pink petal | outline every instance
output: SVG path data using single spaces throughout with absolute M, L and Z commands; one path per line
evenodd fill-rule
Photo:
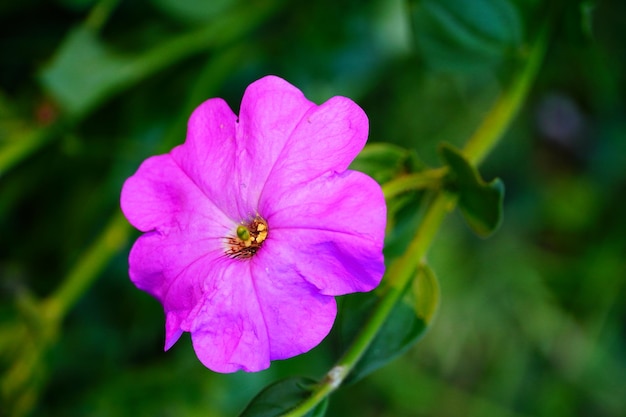
M 164 350 L 166 351 L 170 349 L 179 339 L 183 332 L 181 325 L 182 319 L 175 311 L 171 311 L 166 313 L 166 323 L 165 327 L 166 331 L 165 340 Z
M 369 241 L 374 246 L 373 250 L 378 251 L 382 250 L 386 223 L 386 209 L 384 197 L 380 185 L 367 175 L 357 171 L 347 170 L 340 174 L 327 174 L 300 186 L 287 189 L 279 189 L 275 193 L 266 195 L 259 208 L 273 229 L 299 228 L 317 230 L 328 230 L 351 235 L 356 239 Z
M 156 229 L 163 231 L 173 228 L 183 229 L 198 220 L 208 224 L 213 222 L 217 227 L 230 224 L 222 213 L 200 190 L 172 159 L 169 154 L 150 157 L 142 163 L 135 174 L 126 180 L 122 189 L 120 202 L 122 211 L 132 225 L 144 232 Z
M 138 238 L 130 252 L 129 259 L 129 274 L 132 282 L 139 288 L 154 296 L 162 303 L 166 316 L 166 350 L 173 345 L 180 335 L 181 331 L 188 329 L 182 327 L 183 322 L 202 299 L 204 281 L 213 269 L 214 260 L 224 256 L 224 251 L 221 240 L 199 236 L 188 236 L 184 234 L 176 233 L 167 235 L 156 232 L 149 232 Z
M 270 341 L 270 360 L 289 358 L 308 351 L 319 344 L 331 330 L 336 314 L 336 303 L 334 297 L 319 294 L 318 290 L 301 277 L 297 272 L 275 257 L 280 253 L 276 249 L 280 243 L 273 245 L 269 242 L 259 252 L 252 261 L 252 276 Z
M 175 148 L 171 152 L 172 157 L 181 168 L 212 202 L 234 221 L 238 222 L 242 219 L 255 214 L 255 207 L 246 205 L 242 202 L 240 189 L 245 189 L 246 185 L 240 177 L 237 156 L 241 145 L 236 142 L 235 131 L 237 117 L 222 99 L 210 99 L 201 104 L 191 115 L 188 124 L 187 138 L 184 144 Z
M 197 276 L 195 263 L 198 259 L 224 256 L 223 240 L 236 226 L 211 202 L 179 167 L 168 154 L 148 158 L 125 183 L 122 191 L 121 202 L 122 210 L 131 223 L 141 230 L 150 232 L 141 236 L 132 248 L 129 258 L 129 275 L 137 287 L 151 294 L 161 301 L 166 313 L 166 348 L 170 347 L 180 336 L 180 324 L 198 301 L 200 285 Z
M 195 352 L 202 363 L 209 368 L 217 372 L 234 372 L 238 370 L 244 370 L 249 372 L 258 371 L 269 367 L 270 361 L 268 334 L 256 291 L 256 284 L 251 277 L 250 262 L 223 258 L 213 269 L 209 278 L 205 280 L 203 302 L 190 315 L 188 322 L 182 326 L 189 327 Z
M 367 138 L 368 126 L 367 117 L 357 104 L 344 97 L 335 97 L 318 107 L 311 102 L 296 88 L 278 77 L 267 76 L 251 84 L 247 89 L 242 100 L 239 122 L 226 103 L 220 99 L 208 100 L 196 109 L 190 118 L 186 143 L 172 151 L 172 157 L 214 203 L 234 220 L 239 221 L 255 216 L 259 199 L 265 188 L 288 187 L 314 178 L 328 171 L 344 171 L 363 147 Z
M 267 247 L 274 239 L 281 244 L 276 246 L 274 262 L 280 265 L 280 270 L 290 270 L 318 288 L 320 294 L 336 296 L 356 292 L 369 292 L 379 284 L 385 269 L 381 250 L 374 250 L 371 242 L 346 233 L 311 229 L 284 229 L 270 229 L 271 236 L 267 240 Z
M 278 189 L 284 189 L 290 187 L 296 187 L 328 172 L 341 172 L 345 170 L 365 145 L 368 133 L 368 122 L 367 117 L 361 108 L 349 99 L 344 97 L 334 97 L 321 105 L 310 109 L 304 116 L 293 132 L 276 162 L 267 180 L 261 199 L 269 198 Z
M 289 265 L 326 295 L 339 295 L 357 291 L 368 291 L 377 286 L 384 272 L 384 265 L 382 251 L 386 221 L 386 209 L 381 187 L 368 176 L 356 171 L 345 171 L 341 174 L 327 175 L 305 184 L 273 195 L 260 210 L 267 220 L 270 228 L 267 243 L 281 242 L 273 261 Z
M 284 150 L 295 128 L 305 115 L 315 104 L 306 99 L 301 91 L 281 78 L 273 76 L 267 76 L 251 84 L 245 91 L 241 105 L 239 123 L 237 129 L 237 139 L 244 151 L 239 153 L 242 183 L 242 197 L 251 205 L 256 205 L 267 178 L 276 162 L 279 158 L 286 157 Z

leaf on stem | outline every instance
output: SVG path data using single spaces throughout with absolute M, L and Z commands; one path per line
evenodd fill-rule
M 356 382 L 405 352 L 424 335 L 433 318 L 439 302 L 439 286 L 434 272 L 426 265 L 421 265 L 410 285 L 405 288 L 400 301 L 396 304 L 374 339 L 362 357 L 345 380 L 345 384 Z M 345 298 L 342 307 L 341 334 L 347 345 L 355 338 L 362 327 L 370 312 L 380 300 L 381 296 L 373 292 L 354 294 Z
M 375 179 L 379 184 L 383 184 L 403 174 L 422 170 L 424 166 L 414 151 L 390 144 L 382 143 L 367 144 L 350 166 L 351 169 L 363 172 Z
M 484 182 L 477 170 L 459 150 L 448 144 L 442 144 L 439 148 L 440 155 L 450 170 L 448 177 L 448 188 L 459 195 L 458 206 L 466 222 L 475 233 L 482 237 L 486 237 L 495 232 L 501 223 L 503 210 L 504 186 L 500 179 L 496 179 L 489 183 Z
M 226 10 L 237 4 L 237 0 L 214 0 L 207 2 L 200 2 L 196 0 L 153 0 L 154 5 L 165 13 L 184 23 L 192 25 L 205 23 L 218 16 Z
M 414 150 L 406 149 L 395 145 L 384 143 L 367 144 L 350 166 L 350 168 L 367 174 L 381 184 L 387 200 L 387 216 L 388 220 L 385 247 L 385 255 L 387 259 L 403 254 L 411 238 L 411 234 L 420 213 L 414 209 L 419 206 L 423 190 L 413 186 L 408 182 L 402 182 L 414 173 L 425 173 L 424 178 L 435 184 L 439 179 L 425 176 L 429 172 Z M 389 197 L 389 186 L 393 187 Z M 398 187 L 398 182 L 403 183 Z M 402 189 L 398 193 L 398 188 Z
M 487 68 L 496 65 L 518 48 L 522 42 L 522 25 L 519 11 L 510 0 L 413 0 L 409 2 L 415 42 L 426 62 L 435 68 L 463 72 Z
M 107 95 L 109 90 L 115 86 L 131 60 L 115 54 L 107 48 L 98 38 L 95 32 L 83 26 L 78 26 L 69 33 L 50 64 L 40 75 L 40 79 L 43 85 L 65 111 L 71 115 L 78 115 L 86 112 Z
M 240 415 L 240 417 L 276 417 L 284 414 L 296 406 L 305 399 L 309 397 L 316 383 L 317 382 L 309 378 L 301 377 L 292 377 L 275 382 L 268 386 L 257 395 Z M 328 398 L 325 398 L 321 403 L 303 417 L 322 417 L 325 413 L 327 406 Z

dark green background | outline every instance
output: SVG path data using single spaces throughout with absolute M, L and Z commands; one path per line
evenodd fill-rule
M 523 109 L 481 171 L 487 181 L 499 176 L 507 187 L 502 229 L 488 239 L 475 238 L 456 213 L 447 219 L 428 257 L 443 289 L 439 312 L 426 337 L 401 358 L 331 397 L 328 416 L 618 416 L 626 414 L 626 215 L 626 121 L 624 99 L 626 4 L 620 0 L 543 2 L 536 0 L 400 0 L 288 2 L 267 0 L 202 2 L 187 0 L 120 1 L 100 23 L 91 0 L 9 1 L 0 2 L 0 155 L 38 131 L 46 139 L 0 172 L 0 366 L 3 376 L 0 415 L 7 414 L 14 397 L 6 396 L 7 372 L 15 362 L 15 345 L 26 351 L 33 340 L 17 339 L 16 326 L 26 319 L 17 304 L 25 292 L 43 299 L 53 292 L 118 210 L 120 186 L 146 156 L 165 151 L 184 140 L 186 120 L 193 107 L 209 97 L 224 97 L 236 112 L 246 85 L 266 74 L 276 74 L 296 85 L 317 103 L 335 95 L 348 95 L 364 108 L 370 119 L 370 142 L 387 142 L 414 149 L 427 165 L 439 166 L 436 149 L 441 140 L 462 146 L 524 62 L 525 54 L 544 23 L 550 30 L 547 56 Z M 127 256 L 135 231 L 63 320 L 62 330 L 33 373 L 38 396 L 30 401 L 33 416 L 236 416 L 262 387 L 282 376 L 303 375 L 320 378 L 338 357 L 333 336 L 309 354 L 279 363 L 262 373 L 222 375 L 206 370 L 195 357 L 187 335 L 169 352 L 162 353 L 163 323 L 161 305 L 132 286 L 127 276 Z

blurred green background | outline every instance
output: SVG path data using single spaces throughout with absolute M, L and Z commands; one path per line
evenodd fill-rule
M 337 94 L 352 97 L 370 117 L 370 142 L 389 142 L 415 150 L 427 165 L 439 166 L 436 149 L 441 140 L 462 146 L 524 62 L 529 47 L 544 24 L 550 29 L 547 55 L 520 114 L 480 170 L 486 179 L 501 177 L 507 188 L 503 227 L 488 240 L 475 237 L 456 214 L 448 217 L 428 257 L 442 285 L 441 306 L 428 334 L 406 354 L 360 382 L 343 388 L 331 397 L 328 416 L 626 416 L 626 116 L 624 103 L 626 64 L 626 3 L 620 0 L 542 2 L 538 0 L 324 0 L 312 2 L 214 0 L 93 1 L 89 0 L 6 0 L 0 3 L 0 326 L 1 416 L 236 416 L 266 384 L 287 375 L 323 376 L 338 356 L 333 336 L 307 355 L 273 364 L 269 370 L 255 374 L 219 375 L 205 369 L 195 357 L 187 334 L 171 351 L 163 354 L 163 316 L 159 303 L 133 287 L 127 277 L 127 253 L 136 234 L 117 217 L 120 186 L 147 156 L 164 152 L 184 140 L 186 120 L 193 108 L 208 97 L 224 97 L 236 112 L 246 85 L 266 74 L 276 74 L 296 85 L 317 103 Z

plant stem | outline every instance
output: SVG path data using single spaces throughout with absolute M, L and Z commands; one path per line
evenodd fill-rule
M 339 386 L 365 352 L 397 303 L 405 287 L 415 275 L 416 270 L 422 262 L 447 213 L 455 208 L 457 196 L 441 189 L 434 191 L 435 195 L 407 250 L 388 270 L 386 276 L 390 280 L 388 288 L 373 313 L 348 350 L 320 383 L 304 401 L 282 417 L 302 417 L 312 410 L 327 396 Z M 527 63 L 508 90 L 498 99 L 484 121 L 469 140 L 464 149 L 465 154 L 474 165 L 480 163 L 494 147 L 519 110 L 528 93 L 530 86 L 535 78 L 546 49 L 547 31 L 544 29 L 533 46 Z M 411 188 L 424 188 L 425 178 L 416 176 L 410 178 L 417 182 L 413 187 L 405 182 L 408 176 L 386 184 L 383 188 L 387 199 Z
M 404 175 L 394 179 L 386 183 L 382 186 L 383 192 L 387 201 L 407 191 L 429 188 L 438 188 L 446 172 L 446 168 L 437 168 L 415 173 Z
M 49 126 L 39 128 L 35 128 L 7 141 L 0 149 L 0 178 L 14 166 L 38 149 L 42 147 L 58 135 L 61 122 L 58 121 Z
M 439 192 L 428 209 L 422 222 L 419 227 L 415 236 L 406 252 L 390 269 L 387 276 L 394 279 L 369 319 L 359 333 L 350 348 L 340 359 L 327 375 L 325 379 L 315 388 L 310 396 L 283 417 L 295 417 L 304 416 L 328 395 L 339 386 L 365 352 L 386 320 L 401 296 L 405 287 L 413 277 L 430 244 L 434 238 L 447 212 L 453 208 L 456 197 L 451 193 Z
M 275 0 L 257 5 L 236 9 L 210 24 L 182 34 L 147 51 L 122 66 L 116 76 L 97 98 L 81 109 L 72 111 L 67 110 L 60 115 L 58 121 L 49 127 L 34 129 L 32 133 L 25 134 L 13 143 L 8 143 L 0 147 L 0 176 L 57 137 L 69 127 L 76 125 L 102 104 L 120 92 L 164 69 L 200 52 L 219 49 L 230 45 L 234 41 L 241 38 L 263 22 L 277 10 L 283 0 Z M 83 25 L 92 30 L 99 30 L 114 8 L 118 0 L 102 0 L 92 11 Z
M 26 415 L 34 405 L 39 390 L 45 379 L 45 355 L 50 347 L 56 342 L 63 318 L 84 292 L 88 288 L 111 258 L 126 242 L 130 227 L 122 215 L 118 213 L 111 221 L 99 238 L 91 245 L 55 292 L 45 300 L 40 302 L 26 292 L 20 295 L 18 303 L 24 319 L 25 327 L 16 326 L 17 331 L 24 329 L 20 336 L 21 350 L 10 366 L 4 373 L 5 379 L 1 386 L 0 393 L 3 401 L 7 401 L 7 408 L 12 410 L 11 414 L 17 416 Z
M 101 93 L 95 97 L 82 108 L 73 111 L 73 117 L 81 118 L 118 93 L 164 69 L 169 67 L 189 57 L 202 52 L 217 49 L 229 44 L 250 31 L 270 16 L 280 2 L 275 1 L 265 4 L 236 9 L 229 13 L 222 16 L 209 24 L 203 25 L 196 29 L 186 32 L 158 45 L 137 57 L 129 60 L 120 66 L 117 76 L 107 81 L 106 89 L 101 86 Z
M 502 95 L 492 108 L 487 116 L 468 141 L 463 152 L 473 165 L 479 165 L 495 146 L 518 113 L 528 94 L 530 88 L 536 76 L 546 51 L 548 26 L 544 25 L 527 58 L 525 66 L 511 86 Z
M 119 2 L 119 0 L 100 0 L 91 10 L 89 14 L 84 23 L 84 25 L 95 32 L 100 31 L 112 13 Z
M 110 259 L 126 244 L 131 227 L 119 211 L 111 220 L 95 242 L 90 246 L 64 280 L 59 288 L 43 302 L 43 310 L 48 319 L 54 322 L 60 321 L 97 277 Z

